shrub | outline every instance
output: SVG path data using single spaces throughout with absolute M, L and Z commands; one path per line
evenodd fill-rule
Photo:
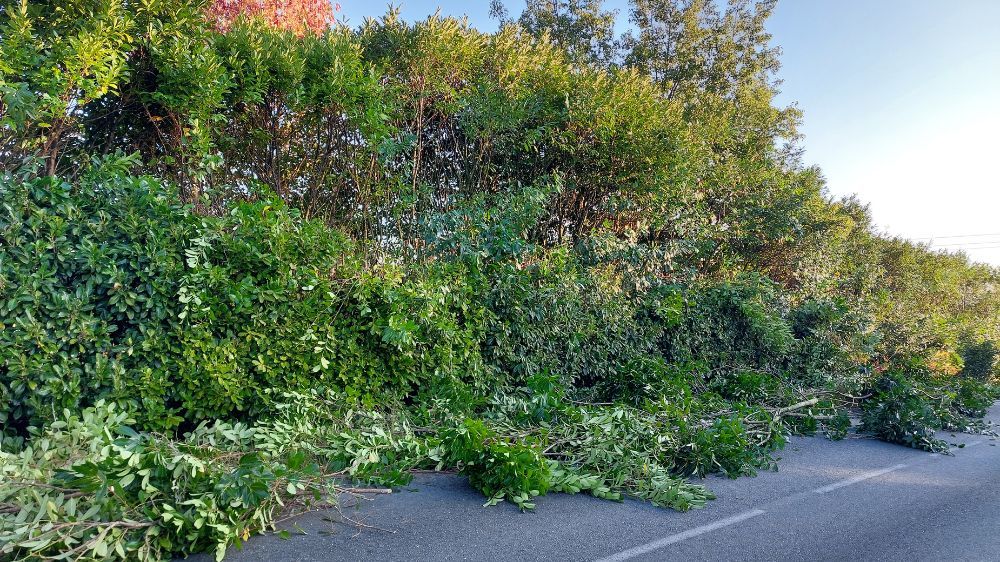
M 712 371 L 719 371 L 737 368 L 750 368 L 762 370 L 777 369 L 795 341 L 789 325 L 784 316 L 787 308 L 775 284 L 763 277 L 751 275 L 732 283 L 705 284 L 689 290 L 687 294 L 687 306 L 683 316 L 684 320 L 675 328 L 666 331 L 660 347 L 666 355 L 675 361 L 705 360 Z
M 652 355 L 641 355 L 624 364 L 611 376 L 597 384 L 594 389 L 596 396 L 602 400 L 609 400 L 630 403 L 639 407 L 648 400 L 656 401 L 662 398 L 679 401 L 691 400 L 692 394 L 691 382 L 699 378 L 704 364 L 694 362 L 681 365 L 668 364 L 663 358 Z
M 964 365 L 961 371 L 961 375 L 983 381 L 985 381 L 996 375 L 996 369 L 997 356 L 1000 355 L 1000 350 L 992 340 L 984 340 L 977 343 L 971 343 L 967 344 L 961 348 L 960 352 Z
M 812 387 L 822 387 L 832 385 L 855 387 L 865 379 L 868 370 L 866 364 L 872 352 L 874 341 L 869 331 L 870 321 L 860 310 L 853 310 L 841 299 L 809 299 L 792 308 L 789 314 L 789 323 L 796 339 L 785 363 L 785 370 L 796 383 Z
M 8 430 L 53 420 L 64 409 L 77 410 L 103 397 L 142 387 L 151 393 L 166 391 L 168 386 L 154 379 L 135 384 L 131 378 L 145 369 L 163 369 L 163 358 L 153 356 L 149 349 L 167 347 L 179 324 L 178 282 L 185 271 L 185 249 L 200 233 L 199 219 L 182 206 L 174 193 L 151 178 L 91 173 L 75 186 L 52 176 L 23 182 L 10 176 L 0 177 L 0 299 L 4 304 L 0 309 L 0 421 Z
M 973 379 L 958 379 L 955 393 L 954 408 L 958 414 L 971 418 L 981 418 L 985 416 L 990 408 L 998 399 L 997 391 L 984 383 Z
M 237 204 L 224 217 L 198 217 L 179 203 L 172 190 L 151 179 L 95 173 L 75 188 L 53 177 L 22 182 L 6 176 L 0 185 L 4 213 L 0 221 L 0 287 L 5 305 L 0 311 L 0 390 L 4 399 L 0 414 L 7 430 L 48 422 L 65 407 L 74 410 L 106 397 L 134 402 L 141 427 L 165 429 L 213 418 L 257 416 L 269 410 L 275 388 L 290 391 L 332 387 L 371 403 L 404 399 L 420 390 L 464 393 L 466 385 L 483 390 L 485 367 L 479 353 L 484 322 L 481 313 L 469 306 L 472 296 L 461 266 L 362 269 L 352 244 L 340 234 L 274 200 Z
M 352 384 L 360 375 L 337 377 L 329 366 L 338 326 L 335 320 L 343 301 L 337 281 L 354 278 L 356 269 L 346 240 L 316 222 L 304 221 L 280 202 L 264 201 L 237 205 L 227 216 L 203 219 L 201 230 L 185 250 L 186 268 L 176 283 L 177 325 L 165 338 L 148 347 L 146 352 L 160 361 L 148 361 L 134 390 L 140 397 L 150 425 L 174 415 L 189 421 L 231 416 L 240 412 L 261 413 L 271 400 L 267 389 L 301 390 L 319 384 Z
M 187 353 L 179 359 L 175 377 L 192 399 L 183 407 L 196 419 L 228 416 L 234 411 L 263 412 L 269 401 L 268 389 L 302 390 L 314 387 L 337 388 L 372 403 L 401 400 L 423 386 L 474 380 L 482 371 L 476 313 L 465 305 L 468 298 L 459 269 L 431 266 L 407 270 L 390 266 L 361 270 L 352 247 L 343 237 L 316 221 L 304 221 L 282 203 L 268 202 L 237 205 L 231 214 L 213 222 L 215 228 L 189 256 L 189 267 L 180 288 L 181 299 L 187 302 L 178 344 Z
M 514 384 L 522 384 L 530 376 L 545 371 L 559 375 L 566 386 L 589 387 L 611 378 L 629 361 L 652 348 L 652 336 L 637 320 L 637 303 L 617 291 L 592 271 L 582 267 L 565 247 L 524 257 L 525 265 L 505 264 L 497 267 L 485 281 L 489 285 L 483 298 L 491 318 L 484 345 L 484 357 L 502 373 L 510 375 Z
M 763 404 L 787 401 L 787 392 L 781 380 L 771 374 L 751 371 L 739 371 L 731 374 L 721 375 L 713 379 L 712 383 L 709 388 L 729 400 L 745 403 Z

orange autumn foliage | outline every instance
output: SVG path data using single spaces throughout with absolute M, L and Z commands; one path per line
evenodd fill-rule
M 208 5 L 207 14 L 219 30 L 226 31 L 241 16 L 257 17 L 275 28 L 291 31 L 300 36 L 307 33 L 320 34 L 327 30 L 335 20 L 335 13 L 340 10 L 340 5 L 326 0 L 215 0 Z

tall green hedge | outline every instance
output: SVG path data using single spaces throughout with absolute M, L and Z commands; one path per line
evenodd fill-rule
M 147 426 L 165 428 L 209 418 L 255 415 L 267 410 L 276 389 L 287 390 L 329 385 L 363 399 L 402 399 L 419 389 L 482 382 L 483 365 L 478 352 L 482 323 L 469 305 L 458 270 L 430 266 L 417 276 L 389 266 L 363 269 L 350 241 L 321 223 L 305 220 L 278 200 L 239 204 L 223 217 L 200 217 L 178 202 L 175 191 L 151 178 L 114 174 L 89 177 L 74 185 L 50 176 L 26 181 L 7 177 L 0 180 L 3 213 L 0 225 L 0 383 L 4 398 L 0 411 L 5 428 L 52 420 L 66 408 L 73 410 L 108 397 L 137 404 Z

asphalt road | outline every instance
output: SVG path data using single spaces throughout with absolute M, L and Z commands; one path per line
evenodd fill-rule
M 419 475 L 409 487 L 344 512 L 349 517 L 376 529 L 340 523 L 336 512 L 307 514 L 293 523 L 304 532 L 285 541 L 273 535 L 251 539 L 241 551 L 230 550 L 227 561 L 409 560 L 812 560 L 1000 560 L 1000 440 L 982 436 L 941 434 L 955 446 L 953 456 L 930 454 L 866 439 L 832 442 L 819 438 L 794 438 L 780 455 L 779 471 L 736 480 L 709 478 L 705 482 L 720 497 L 703 509 L 683 514 L 635 501 L 615 503 L 584 496 L 552 495 L 538 499 L 535 513 L 521 513 L 510 504 L 483 508 L 483 498 L 460 477 L 448 475 Z M 999 406 L 989 416 L 1000 423 Z

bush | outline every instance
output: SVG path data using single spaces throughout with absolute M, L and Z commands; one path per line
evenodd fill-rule
M 476 380 L 484 370 L 478 353 L 480 322 L 466 304 L 469 297 L 459 269 L 431 266 L 407 270 L 390 266 L 361 270 L 352 247 L 344 238 L 317 222 L 301 220 L 297 212 L 275 202 L 237 205 L 231 214 L 214 222 L 211 233 L 189 257 L 189 267 L 179 290 L 186 304 L 178 345 L 186 353 L 178 362 L 176 378 L 188 395 L 180 397 L 185 410 L 196 419 L 224 417 L 237 410 L 257 414 L 267 409 L 268 389 L 301 390 L 312 388 L 337 388 L 372 403 L 401 400 L 422 387 Z
M 166 392 L 170 387 L 154 377 L 141 382 L 131 379 L 139 372 L 165 369 L 164 360 L 149 350 L 167 347 L 180 325 L 179 281 L 185 272 L 185 252 L 201 231 L 200 220 L 183 207 L 174 193 L 151 178 L 90 172 L 77 186 L 53 177 L 22 181 L 9 176 L 0 177 L 0 299 L 4 304 L 0 309 L 0 422 L 8 431 L 53 420 L 65 409 L 76 411 L 104 396 L 127 395 L 132 388 L 143 388 L 146 393 Z
M 824 387 L 832 385 L 856 387 L 866 379 L 868 369 L 866 364 L 875 342 L 869 331 L 870 321 L 860 310 L 852 310 L 843 300 L 809 299 L 792 308 L 789 314 L 789 321 L 796 340 L 786 361 L 785 369 L 791 379 L 800 384 L 812 387 Z
M 96 174 L 75 187 L 51 177 L 23 182 L 7 177 L 0 186 L 4 215 L 0 224 L 0 286 L 6 306 L 0 309 L 0 390 L 4 399 L 0 415 L 8 431 L 50 421 L 64 408 L 75 410 L 107 397 L 136 403 L 141 427 L 165 429 L 213 418 L 257 416 L 269 410 L 275 388 L 288 391 L 335 387 L 369 402 L 401 400 L 419 390 L 483 386 L 485 368 L 479 354 L 483 319 L 469 304 L 471 296 L 460 267 L 438 266 L 362 270 L 351 243 L 340 234 L 273 200 L 238 204 L 222 217 L 198 217 L 179 203 L 172 189 L 152 180 L 113 173 L 102 178 Z
M 958 414 L 969 418 L 981 418 L 985 416 L 992 405 L 996 402 L 998 395 L 996 389 L 974 379 L 958 379 L 953 407 Z
M 505 264 L 495 268 L 485 281 L 488 287 L 483 299 L 491 319 L 484 346 L 484 356 L 499 372 L 511 376 L 513 384 L 522 384 L 531 376 L 544 371 L 558 374 L 566 386 L 589 387 L 614 377 L 616 372 L 634 358 L 652 349 L 652 335 L 637 321 L 637 304 L 591 271 L 582 267 L 567 249 L 559 248 L 524 257 L 525 265 Z
M 1000 354 L 1000 350 L 992 340 L 984 340 L 977 343 L 970 343 L 962 347 L 960 352 L 964 365 L 960 375 L 975 379 L 985 381 L 995 376 L 997 359 Z
M 682 322 L 676 327 L 666 331 L 660 345 L 662 352 L 675 361 L 705 361 L 714 373 L 741 368 L 761 370 L 777 370 L 795 341 L 786 318 L 787 306 L 774 283 L 760 276 L 751 275 L 734 282 L 701 285 L 689 290 L 686 296 L 687 303 Z
M 692 393 L 691 382 L 701 377 L 699 373 L 703 366 L 700 362 L 680 365 L 668 364 L 663 358 L 652 355 L 643 355 L 635 358 L 619 368 L 617 372 L 594 387 L 595 394 L 599 399 L 629 403 L 639 407 L 648 400 L 656 401 L 664 397 L 681 402 L 690 401 Z
M 731 374 L 721 375 L 713 379 L 712 384 L 708 387 L 728 400 L 745 403 L 764 404 L 776 402 L 786 402 L 789 398 L 789 393 L 783 382 L 773 375 L 765 373 L 750 371 L 739 371 Z
M 356 381 L 350 377 L 336 378 L 328 366 L 338 326 L 334 321 L 343 301 L 337 281 L 356 277 L 349 244 L 334 232 L 314 222 L 301 220 L 296 212 L 279 203 L 264 201 L 252 204 L 238 204 L 227 216 L 202 219 L 202 228 L 185 250 L 186 268 L 176 282 L 177 319 L 175 328 L 163 339 L 147 348 L 147 365 L 133 390 L 143 402 L 142 410 L 151 415 L 142 421 L 153 426 L 160 420 L 172 420 L 160 427 L 169 427 L 183 419 L 194 421 L 264 411 L 271 400 L 267 389 L 302 390 L 321 383 L 348 384 Z

